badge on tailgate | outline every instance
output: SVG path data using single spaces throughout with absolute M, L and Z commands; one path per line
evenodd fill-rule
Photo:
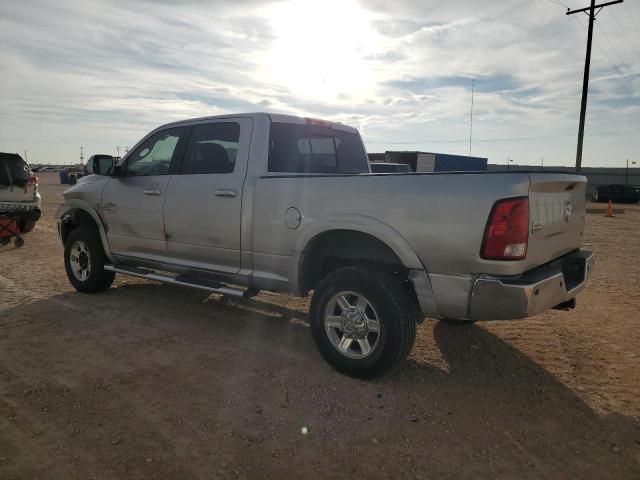
M 565 223 L 569 223 L 570 219 L 571 219 L 572 209 L 572 205 L 571 201 L 568 200 L 564 202 L 564 217 Z

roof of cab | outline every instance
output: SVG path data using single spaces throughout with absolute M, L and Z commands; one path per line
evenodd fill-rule
M 268 117 L 271 122 L 287 123 L 306 124 L 310 121 L 317 121 L 327 123 L 332 128 L 347 131 L 351 133 L 357 133 L 357 129 L 339 122 L 327 121 L 308 117 L 304 117 L 287 114 L 260 112 L 253 112 L 249 113 L 239 113 L 210 116 L 187 119 L 169 123 L 158 127 L 154 130 L 170 126 L 175 126 L 213 120 L 239 118 L 250 118 L 254 119 L 260 117 Z

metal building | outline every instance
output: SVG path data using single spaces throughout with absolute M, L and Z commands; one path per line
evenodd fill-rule
M 395 163 L 401 163 L 409 165 L 412 171 L 417 172 L 474 171 L 487 171 L 487 158 L 475 157 L 428 152 L 412 151 L 386 151 L 384 154 L 384 162 Z M 368 155 L 371 162 L 381 161 L 381 154 L 374 153 Z

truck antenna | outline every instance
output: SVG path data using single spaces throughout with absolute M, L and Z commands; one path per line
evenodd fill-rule
M 469 156 L 471 156 L 472 148 L 473 123 L 473 119 L 474 99 L 474 93 L 475 79 L 472 79 L 471 101 L 470 120 L 470 129 L 469 150 Z

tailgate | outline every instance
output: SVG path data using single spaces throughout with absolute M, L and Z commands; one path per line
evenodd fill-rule
M 531 181 L 529 196 L 530 214 L 530 232 L 526 263 L 533 267 L 549 262 L 581 246 L 584 232 L 586 199 L 586 177 L 577 175 L 544 173 L 531 173 L 530 177 Z

